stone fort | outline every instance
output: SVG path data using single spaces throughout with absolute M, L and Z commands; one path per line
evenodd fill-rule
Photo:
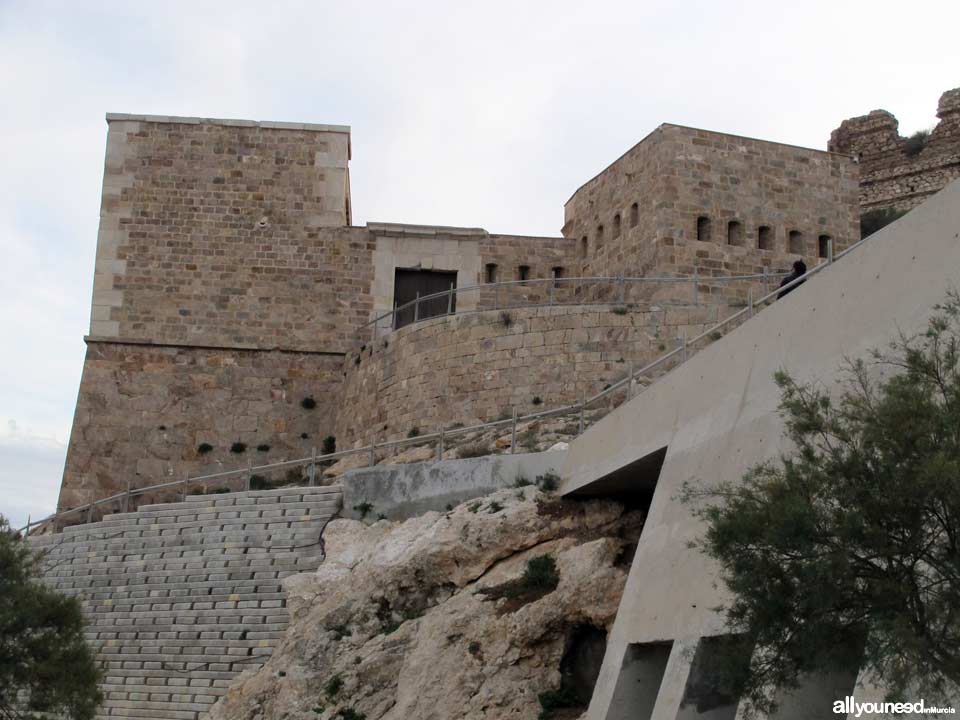
M 639 366 L 697 335 L 744 310 L 798 258 L 815 268 L 858 241 L 861 209 L 913 206 L 957 176 L 956 89 L 940 100 L 940 124 L 920 153 L 907 154 L 893 124 L 882 153 L 871 129 L 883 110 L 844 122 L 825 152 L 664 123 L 569 197 L 558 237 L 497 236 L 481 229 L 351 222 L 350 129 L 340 126 L 110 114 L 90 332 L 59 505 L 62 510 L 122 491 L 247 466 L 307 457 L 329 436 L 346 449 L 573 402 L 619 381 Z M 753 319 L 733 338 L 688 350 L 697 355 L 642 395 L 574 430 L 569 452 L 526 454 L 431 464 L 437 471 L 469 476 L 473 495 L 435 500 L 435 506 L 510 485 L 517 473 L 559 472 L 563 496 L 621 496 L 628 481 L 648 494 L 646 525 L 603 653 L 587 718 L 734 719 L 737 707 L 722 705 L 700 712 L 687 697 L 712 638 L 722 634 L 714 572 L 686 543 L 698 529 L 671 497 L 687 477 L 736 477 L 749 462 L 777 451 L 779 431 L 771 373 L 787 363 L 804 376 L 829 377 L 842 355 L 881 342 L 891 323 L 918 328 L 955 268 L 959 184 L 955 184 L 920 210 L 810 281 L 808 287 Z M 181 503 L 122 505 L 122 512 L 30 538 L 55 561 L 47 575 L 52 584 L 82 598 L 90 637 L 106 670 L 104 717 L 199 719 L 248 672 L 264 667 L 291 624 L 284 578 L 314 570 L 324 558 L 323 528 L 337 514 L 357 516 L 357 502 L 410 479 L 394 467 L 340 484 L 294 483 L 280 489 L 186 496 Z M 779 718 L 804 718 L 805 702 L 847 691 L 856 677 L 828 677 L 803 685 L 801 701 Z M 892 180 L 892 176 L 924 178 L 926 191 Z M 517 446 L 515 437 L 486 448 L 490 454 Z M 870 294 L 881 276 L 888 292 Z
M 713 282 L 724 277 L 753 275 L 757 290 L 801 257 L 811 266 L 858 239 L 858 167 L 850 156 L 664 123 L 572 194 L 565 205 L 562 232 L 554 238 L 493 234 L 479 228 L 417 226 L 380 222 L 351 226 L 350 129 L 343 126 L 109 114 L 90 332 L 58 507 L 68 508 L 117 491 L 244 465 L 307 455 L 330 435 L 340 448 L 398 438 L 450 424 L 490 420 L 543 403 L 562 406 L 620 379 L 628 363 L 642 363 L 728 308 L 744 304 L 749 283 Z M 693 283 L 614 284 L 574 278 L 697 278 Z M 449 295 L 416 304 L 416 297 L 440 291 Z M 382 317 L 412 299 L 417 307 Z M 247 459 L 229 451 L 246 446 Z

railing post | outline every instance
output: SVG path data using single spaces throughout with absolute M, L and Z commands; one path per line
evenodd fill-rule
M 681 362 L 685 362 L 687 359 L 686 328 L 681 328 L 680 340 L 681 348 Z
M 92 503 L 88 504 L 87 511 L 87 524 L 88 524 L 92 523 L 93 509 L 93 503 L 91 502 Z
M 585 392 L 581 390 L 581 399 L 579 417 L 579 428 L 578 435 L 583 434 L 584 430 L 584 422 L 585 400 Z
M 498 282 L 494 288 L 495 293 L 494 302 L 494 309 L 499 309 L 499 290 L 500 286 Z
M 417 291 L 414 305 L 414 322 L 419 322 L 420 295 L 419 290 Z
M 391 326 L 394 331 L 398 328 L 398 316 L 397 311 L 398 305 L 398 301 L 394 299 L 393 308 L 391 314 Z
M 632 388 L 634 373 L 634 361 L 631 359 L 628 370 L 629 374 L 627 384 L 627 400 L 629 401 L 632 397 Z
M 748 289 L 748 318 L 752 318 L 754 313 L 753 290 L 752 285 Z
M 189 476 L 186 476 L 183 481 L 182 485 L 181 494 L 181 500 L 182 502 L 186 500 L 188 486 L 189 480 Z
M 455 284 L 451 283 L 449 292 L 448 292 L 447 315 L 452 314 L 453 301 Z
M 762 270 L 763 278 L 763 282 L 764 296 L 769 293 L 769 270 L 767 266 L 764 266 Z
M 31 516 L 32 515 L 28 514 L 28 518 L 25 530 L 24 538 L 30 537 L 29 536 L 31 524 Z
M 438 461 L 443 460 L 444 448 L 444 426 L 445 425 L 441 424 L 439 432 L 438 449 Z
M 551 307 L 554 303 L 554 290 L 557 280 L 556 278 L 552 278 L 549 283 L 549 304 Z
M 311 462 L 309 470 L 309 486 L 314 488 L 316 477 L 316 466 L 317 450 L 315 446 L 313 446 L 311 454 Z
M 517 428 L 517 412 L 516 407 L 514 407 L 512 417 L 511 449 L 511 454 L 515 453 L 516 446 Z
M 131 482 L 128 478 L 127 482 L 126 491 L 124 498 L 123 511 L 125 513 L 129 512 L 129 508 L 131 493 Z
M 375 466 L 376 462 L 375 457 L 375 451 L 376 445 L 375 440 L 372 440 L 369 450 L 369 466 L 371 467 Z
M 693 278 L 693 305 L 699 305 L 699 290 L 698 269 L 694 267 Z
M 247 491 L 251 491 L 252 479 L 252 459 L 248 458 L 246 478 L 246 487 Z
M 621 273 L 619 277 L 620 292 L 619 293 L 619 302 L 621 305 L 625 304 L 626 296 L 626 287 L 625 276 Z
M 832 264 L 834 261 L 834 242 L 832 238 L 827 238 L 827 260 L 828 264 Z

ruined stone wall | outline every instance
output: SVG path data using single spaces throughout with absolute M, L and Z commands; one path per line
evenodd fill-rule
M 126 489 L 127 480 L 137 487 L 269 462 L 310 456 L 312 446 L 320 448 L 323 438 L 334 431 L 343 361 L 340 354 L 212 349 L 92 342 L 88 345 L 58 506 L 64 510 Z M 244 453 L 230 452 L 236 441 L 247 445 Z M 310 396 L 317 403 L 313 409 L 303 408 L 302 401 Z M 206 453 L 199 451 L 204 442 L 213 447 Z M 269 450 L 256 449 L 269 444 Z
M 939 100 L 937 114 L 939 121 L 927 140 L 915 153 L 910 150 L 907 138 L 900 137 L 897 118 L 885 110 L 875 110 L 866 115 L 845 120 L 831 135 L 828 147 L 833 151 L 855 154 L 860 162 L 860 182 L 859 203 L 864 211 L 882 209 L 909 210 L 944 187 L 953 179 L 960 176 L 960 87 L 943 93 Z
M 592 394 L 625 377 L 631 361 L 636 369 L 677 346 L 682 331 L 691 337 L 721 319 L 726 309 L 718 306 L 677 306 L 640 310 L 608 305 L 532 307 L 437 318 L 407 326 L 346 358 L 342 406 L 349 409 L 339 415 L 336 435 L 343 448 L 405 437 L 415 427 L 423 433 L 436 431 L 441 424 L 487 421 L 510 416 L 514 409 L 523 414 L 579 401 L 583 393 Z
M 591 271 L 598 274 L 659 275 L 689 275 L 716 276 L 788 269 L 795 259 L 803 257 L 809 266 L 817 262 L 822 249 L 820 238 L 831 237 L 838 251 L 860 238 L 857 228 L 857 167 L 848 156 L 679 126 L 664 124 L 576 192 L 565 206 L 564 236 L 587 240 Z M 705 224 L 698 235 L 698 218 Z
M 372 250 L 366 231 L 347 226 L 349 128 L 182 118 L 148 120 L 140 116 L 110 116 L 91 325 L 91 336 L 193 345 L 345 351 L 351 340 L 350 330 L 368 317 L 371 308 Z

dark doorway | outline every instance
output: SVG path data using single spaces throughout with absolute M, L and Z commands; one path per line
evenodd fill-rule
M 456 271 L 415 270 L 411 269 L 395 269 L 394 308 L 412 303 L 395 314 L 394 327 L 400 328 L 417 320 L 446 314 L 456 310 L 456 293 L 451 296 L 448 291 L 452 288 L 456 288 Z M 441 296 L 422 301 L 417 305 L 413 303 L 418 297 L 422 298 L 436 293 L 445 293 Z

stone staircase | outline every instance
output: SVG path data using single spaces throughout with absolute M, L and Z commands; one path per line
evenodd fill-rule
M 288 616 L 281 582 L 287 575 L 314 570 L 323 558 L 321 535 L 326 523 L 339 512 L 343 498 L 339 485 L 193 496 L 180 503 L 142 506 L 135 512 L 107 516 L 100 522 L 66 528 L 61 534 L 30 537 L 33 548 L 47 551 L 45 578 L 53 588 L 80 597 L 88 624 L 87 635 L 105 669 L 104 700 L 98 718 L 198 720 L 225 691 L 240 672 L 261 667 L 287 628 Z

